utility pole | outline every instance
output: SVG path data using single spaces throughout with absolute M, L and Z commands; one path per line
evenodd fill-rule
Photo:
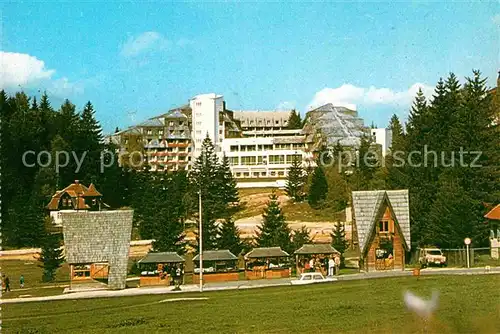
M 202 203 L 201 188 L 200 186 L 199 193 L 199 267 L 200 271 L 199 272 L 199 284 L 200 292 L 203 292 L 203 260 L 202 233 Z

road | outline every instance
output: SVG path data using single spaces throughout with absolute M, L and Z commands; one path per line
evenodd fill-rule
M 173 287 L 151 287 L 133 288 L 121 290 L 101 290 L 76 292 L 53 296 L 1 299 L 0 304 L 6 304 L 32 302 L 39 302 L 61 300 L 67 300 L 116 297 L 163 294 L 176 294 L 188 292 L 195 292 L 199 291 L 199 286 L 194 284 L 190 284 L 181 286 L 181 291 L 173 291 Z M 282 279 L 269 279 L 246 281 L 239 281 L 208 283 L 204 285 L 204 291 L 209 291 L 232 290 L 258 288 L 277 286 L 285 286 L 290 285 L 291 278 L 286 278 Z M 444 275 L 481 275 L 483 274 L 496 275 L 500 274 L 500 267 L 493 267 L 488 271 L 483 268 L 473 268 L 469 269 L 459 268 L 428 268 L 421 270 L 421 276 Z M 364 273 L 337 276 L 338 281 L 345 281 L 367 279 L 408 276 L 412 276 L 412 271 L 407 270 L 405 271 L 395 271 Z

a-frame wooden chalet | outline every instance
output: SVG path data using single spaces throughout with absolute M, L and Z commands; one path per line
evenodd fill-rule
M 372 271 L 391 270 L 395 269 L 404 270 L 405 264 L 405 254 L 411 250 L 410 226 L 409 203 L 409 195 L 408 190 L 378 190 L 376 191 L 355 191 L 352 193 L 355 230 L 354 236 L 355 240 L 359 246 L 360 254 L 360 269 L 366 271 Z

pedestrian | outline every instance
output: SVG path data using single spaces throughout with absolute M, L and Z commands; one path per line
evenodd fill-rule
M 19 283 L 20 281 L 20 288 L 23 289 L 24 287 L 25 280 L 23 275 L 21 275 L 20 278 Z
M 338 254 L 335 258 L 335 274 L 338 275 L 339 275 L 340 267 L 340 262 L 341 264 L 340 257 Z
M 11 291 L 10 288 L 10 280 L 8 276 L 6 276 L 5 279 L 5 292 L 10 291 Z
M 334 276 L 335 266 L 335 262 L 332 256 L 330 256 L 330 258 L 328 262 L 328 276 Z
M 315 262 L 314 257 L 312 257 L 309 262 L 310 272 L 314 272 L 315 269 L 314 268 Z
M 304 272 L 309 272 L 310 270 L 310 262 L 306 260 L 304 264 Z

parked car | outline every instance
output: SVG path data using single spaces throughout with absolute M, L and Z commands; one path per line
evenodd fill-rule
M 420 249 L 419 262 L 423 267 L 430 266 L 434 266 L 432 265 L 443 267 L 447 265 L 447 260 L 443 253 L 441 249 L 437 248 L 433 247 L 435 248 L 424 248 Z
M 299 279 L 293 280 L 291 282 L 292 285 L 301 285 L 318 283 L 325 282 L 330 282 L 337 281 L 337 278 L 327 277 L 326 278 L 320 273 L 314 272 L 310 272 L 312 273 L 302 273 Z

